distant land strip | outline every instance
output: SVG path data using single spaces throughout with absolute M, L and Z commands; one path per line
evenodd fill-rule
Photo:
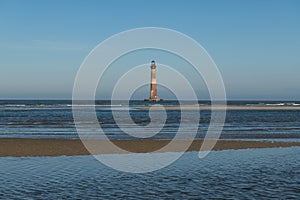
M 169 110 L 300 110 L 300 106 L 225 106 L 202 106 L 203 105 L 198 106 L 194 106 L 186 105 L 188 106 L 182 105 L 184 106 L 174 106 L 156 107 L 151 107 L 151 110 L 164 110 L 162 109 Z M 141 110 L 147 110 L 150 108 L 138 108 Z

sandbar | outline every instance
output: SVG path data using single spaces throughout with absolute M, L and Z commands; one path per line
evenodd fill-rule
M 90 155 L 91 153 L 87 150 L 80 139 L 42 139 L 20 138 L 0 138 L 0 157 L 9 156 L 15 157 L 32 156 L 59 156 Z M 165 139 L 158 140 L 152 139 L 126 140 L 101 140 L 84 140 L 84 143 L 95 149 L 92 154 L 108 154 L 132 152 L 135 153 L 164 152 L 166 151 L 173 152 L 185 151 L 185 146 L 190 143 L 192 143 L 186 151 L 199 151 L 203 140 L 201 139 L 197 139 L 193 141 L 189 140 L 173 140 L 172 145 L 168 148 L 162 148 L 171 143 L 171 140 Z M 283 147 L 300 146 L 300 142 L 286 142 L 252 141 L 226 140 L 218 140 L 213 149 L 214 150 L 243 149 L 256 148 L 270 148 Z M 112 143 L 120 148 L 112 148 Z

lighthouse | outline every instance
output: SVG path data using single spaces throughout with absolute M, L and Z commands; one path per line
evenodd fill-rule
M 150 91 L 150 95 L 149 99 L 144 99 L 147 101 L 156 101 L 154 102 L 162 101 L 162 99 L 159 99 L 157 93 L 156 75 L 156 65 L 154 59 L 151 63 L 151 67 L 150 65 L 151 71 L 151 78 Z

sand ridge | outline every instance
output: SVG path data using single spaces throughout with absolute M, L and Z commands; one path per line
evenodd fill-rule
M 60 156 L 67 155 L 65 156 L 82 155 L 90 155 L 90 152 L 85 147 L 80 139 L 41 139 L 19 138 L 0 138 L 0 156 L 11 156 L 15 157 L 26 156 Z M 136 153 L 163 152 L 160 149 L 170 143 L 171 140 L 166 139 L 166 140 L 143 139 L 139 140 L 110 140 L 121 149 L 120 150 L 113 148 L 109 145 L 110 141 L 104 140 L 84 140 L 90 146 L 94 145 L 95 149 L 94 154 L 103 154 L 124 153 L 125 151 Z M 300 146 L 300 142 L 280 142 L 258 141 L 249 141 L 227 140 L 219 140 L 213 149 L 214 150 L 240 149 L 257 148 L 266 148 L 283 147 Z M 165 151 L 176 152 L 185 150 L 185 145 L 192 141 L 184 140 L 176 140 L 172 146 Z M 199 139 L 193 141 L 187 151 L 199 151 L 203 140 Z M 97 148 L 100 144 L 101 148 Z

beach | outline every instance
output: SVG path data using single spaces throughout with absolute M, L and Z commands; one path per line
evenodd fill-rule
M 59 156 L 90 155 L 90 154 L 79 139 L 41 139 L 19 138 L 0 138 L 0 157 L 10 156 L 14 157 L 31 156 Z M 186 140 L 175 140 L 174 145 L 166 150 L 161 151 L 160 149 L 170 143 L 171 140 L 157 140 L 145 139 L 143 140 L 110 140 L 117 146 L 129 152 L 138 153 L 161 152 L 167 151 L 174 152 L 184 151 L 186 145 L 192 141 Z M 240 149 L 263 148 L 285 147 L 300 146 L 300 142 L 280 142 L 258 141 L 221 140 L 219 140 L 213 149 L 214 150 L 227 150 L 231 149 L 235 150 Z M 102 146 L 95 152 L 98 154 L 107 154 L 124 153 L 124 151 L 113 148 L 109 145 L 111 143 L 107 140 L 85 140 L 84 142 L 92 146 Z M 193 141 L 187 151 L 199 151 L 203 140 L 199 139 Z

